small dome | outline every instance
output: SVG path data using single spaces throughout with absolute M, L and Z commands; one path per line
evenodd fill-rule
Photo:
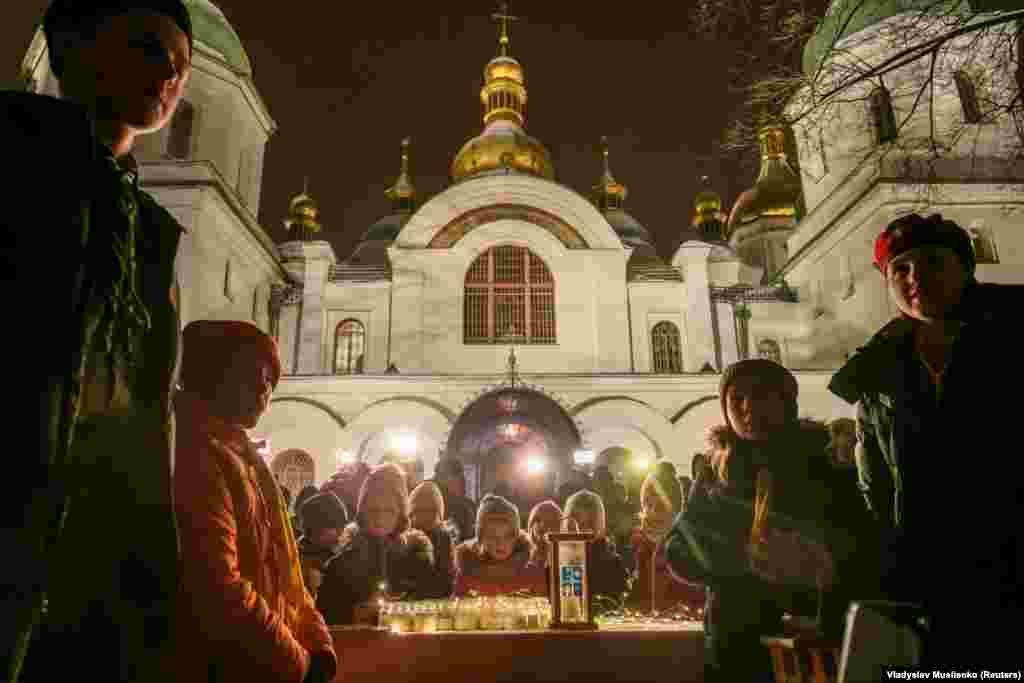
M 475 174 L 506 169 L 550 179 L 554 179 L 554 168 L 548 152 L 540 142 L 527 134 L 518 124 L 510 121 L 496 120 L 487 126 L 482 133 L 465 144 L 454 159 L 451 169 L 453 180 L 457 182 Z
M 650 232 L 632 216 L 627 212 L 621 209 L 611 209 L 604 212 L 605 217 L 615 232 L 626 245 L 632 247 L 645 246 L 649 247 L 653 244 Z
M 209 0 L 184 0 L 192 22 L 194 40 L 220 53 L 231 67 L 248 75 L 253 74 L 249 57 L 239 37 L 221 10 Z
M 412 214 L 408 212 L 394 213 L 384 217 L 375 222 L 366 232 L 361 239 L 364 241 L 394 241 L 403 227 L 407 224 Z
M 759 138 L 761 146 L 762 162 L 760 174 L 753 187 L 743 192 L 737 200 L 730 213 L 728 223 L 730 236 L 737 225 L 755 220 L 763 216 L 792 217 L 796 219 L 802 191 L 800 179 L 787 161 L 784 149 L 785 131 L 781 126 L 767 126 L 760 131 Z
M 290 202 L 288 215 L 284 221 L 285 228 L 291 233 L 293 238 L 300 240 L 310 239 L 312 235 L 320 232 L 322 228 L 319 218 L 319 209 L 315 201 L 308 193 L 308 177 L 302 192 L 294 197 Z
M 500 56 L 491 60 L 486 66 L 484 72 L 485 83 L 489 83 L 495 80 L 504 79 L 511 80 L 521 84 L 525 83 L 524 75 L 522 66 L 516 59 L 506 56 Z

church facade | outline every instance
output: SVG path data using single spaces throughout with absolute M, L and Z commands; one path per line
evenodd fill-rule
M 891 160 L 843 158 L 840 142 L 824 148 L 799 129 L 793 131 L 797 156 L 790 164 L 786 129 L 769 127 L 761 131 L 762 174 L 726 215 L 720 198 L 708 188 L 695 198 L 694 213 L 669 261 L 657 255 L 649 232 L 626 211 L 626 188 L 612 174 L 609 149 L 604 148 L 604 172 L 588 196 L 557 182 L 547 149 L 525 131 L 527 91 L 523 67 L 510 54 L 507 26 L 503 27 L 498 56 L 486 64 L 481 92 L 485 128 L 455 155 L 450 187 L 422 202 L 415 189 L 409 140 L 402 143 L 398 178 L 387 194 L 393 208 L 367 230 L 353 254 L 339 255 L 322 239 L 318 206 L 305 191 L 291 201 L 287 241 L 276 246 L 257 222 L 263 151 L 276 126 L 255 86 L 241 40 L 210 0 L 187 0 L 197 28 L 193 75 L 174 123 L 138 146 L 144 184 L 188 229 L 178 260 L 186 318 L 250 319 L 277 338 L 286 370 L 268 413 L 253 434 L 270 440 L 275 469 L 290 488 L 325 481 L 344 461 L 396 458 L 414 463 L 428 477 L 439 457 L 458 457 L 466 464 L 473 493 L 488 488 L 501 466 L 527 454 L 564 478 L 575 462 L 606 462 L 616 471 L 665 459 L 687 474 L 693 454 L 703 451 L 705 430 L 723 419 L 717 389 L 720 369 L 737 359 L 762 355 L 792 368 L 799 379 L 801 414 L 826 421 L 852 415 L 853 409 L 826 391 L 829 378 L 845 357 L 894 314 L 880 276 L 870 267 L 871 244 L 882 226 L 898 214 L 922 209 L 919 181 L 895 172 Z M 941 212 L 973 230 L 979 257 L 979 280 L 1024 282 L 1024 241 L 1019 230 L 1023 173 L 1007 165 L 998 177 L 980 179 L 965 167 L 952 169 L 924 210 Z M 56 95 L 40 32 L 23 63 L 30 89 Z M 873 111 L 848 111 L 864 121 L 864 136 L 872 136 Z M 998 121 L 985 133 L 996 140 L 1013 125 Z M 825 153 L 833 155 L 824 174 L 820 167 Z M 983 154 L 1003 154 L 995 144 Z

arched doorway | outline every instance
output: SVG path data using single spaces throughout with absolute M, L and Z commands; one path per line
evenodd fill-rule
M 460 458 L 466 468 L 468 489 L 471 496 L 477 498 L 503 484 L 523 502 L 552 495 L 556 481 L 564 480 L 572 466 L 574 452 L 580 447 L 581 439 L 575 423 L 555 401 L 538 391 L 510 387 L 496 390 L 477 399 L 457 418 L 447 441 L 447 456 Z
M 294 449 L 281 452 L 273 459 L 271 469 L 276 478 L 291 493 L 293 501 L 303 487 L 315 484 L 315 467 L 312 457 L 306 452 Z

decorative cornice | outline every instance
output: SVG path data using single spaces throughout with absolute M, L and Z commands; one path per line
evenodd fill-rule
M 577 230 L 560 218 L 550 213 L 530 206 L 517 204 L 497 204 L 474 209 L 459 216 L 438 231 L 428 244 L 427 248 L 439 249 L 450 248 L 470 232 L 484 225 L 501 220 L 521 220 L 537 226 L 551 234 L 569 249 L 586 249 L 590 247 Z

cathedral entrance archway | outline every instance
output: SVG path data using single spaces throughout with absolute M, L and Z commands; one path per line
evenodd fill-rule
M 468 494 L 478 499 L 485 493 L 505 488 L 523 503 L 553 495 L 556 481 L 564 480 L 572 466 L 574 453 L 580 447 L 581 438 L 575 422 L 556 401 L 536 390 L 512 387 L 506 387 L 483 395 L 468 406 L 456 420 L 447 441 L 447 455 L 461 460 L 467 472 Z

